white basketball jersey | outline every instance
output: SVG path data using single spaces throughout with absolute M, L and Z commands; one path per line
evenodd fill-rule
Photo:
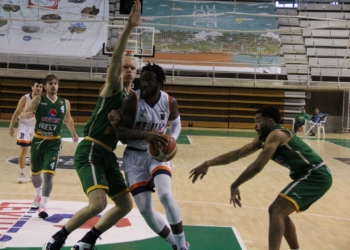
M 22 123 L 27 125 L 30 126 L 34 126 L 36 122 L 36 120 L 34 116 L 33 118 L 29 119 L 20 119 Z M 29 105 L 32 100 L 32 96 L 30 92 L 29 94 L 24 95 L 26 99 L 26 102 L 24 107 L 23 110 Z
M 158 101 L 152 106 L 145 101 L 140 95 L 140 90 L 136 90 L 135 93 L 137 97 L 137 110 L 134 123 L 132 129 L 137 130 L 150 131 L 154 131 L 162 133 L 165 133 L 167 128 L 166 126 L 170 113 L 170 98 L 168 94 L 160 90 L 160 96 Z M 148 149 L 149 143 L 145 140 L 136 140 L 126 144 L 129 146 L 140 149 Z

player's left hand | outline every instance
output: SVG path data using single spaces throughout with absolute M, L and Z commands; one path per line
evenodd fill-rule
M 239 207 L 242 207 L 240 200 L 241 201 L 240 193 L 239 189 L 231 185 L 231 193 L 230 204 L 234 203 L 233 204 L 235 208 L 236 207 L 236 203 Z
M 72 139 L 74 143 L 75 141 L 75 143 L 79 141 L 79 138 L 77 134 L 76 133 L 72 133 Z
M 115 128 L 120 121 L 121 120 L 121 116 L 118 110 L 113 110 L 108 114 L 108 118 L 112 126 Z

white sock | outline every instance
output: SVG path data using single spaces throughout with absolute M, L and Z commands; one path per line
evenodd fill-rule
M 42 196 L 41 205 L 45 207 L 46 207 L 47 203 L 49 199 L 49 197 Z
M 20 168 L 20 174 L 25 174 L 25 168 Z
M 183 249 L 187 249 L 185 235 L 183 231 L 182 233 L 178 234 L 174 234 L 174 238 L 177 244 L 177 248 L 180 249 L 185 248 Z
M 40 186 L 39 188 L 35 188 L 36 192 L 36 196 L 39 197 L 43 196 L 42 195 L 42 189 Z
M 171 230 L 169 234 L 166 238 L 164 239 L 172 245 L 172 246 L 176 246 L 176 242 L 173 234 Z

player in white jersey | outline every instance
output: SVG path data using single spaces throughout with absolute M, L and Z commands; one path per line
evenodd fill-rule
M 35 117 L 28 119 L 19 119 L 19 114 L 23 111 L 24 107 L 28 106 L 32 99 L 34 97 L 41 94 L 43 89 L 43 85 L 41 81 L 36 81 L 31 85 L 32 92 L 21 97 L 17 105 L 17 107 L 11 119 L 9 127 L 9 133 L 13 138 L 14 134 L 14 125 L 18 119 L 17 143 L 20 147 L 19 159 L 18 160 L 20 168 L 20 175 L 16 182 L 21 183 L 26 182 L 25 172 L 26 158 L 28 148 L 31 144 L 32 139 L 34 134 L 34 127 L 36 122 Z
M 123 158 L 127 184 L 142 215 L 152 230 L 169 242 L 173 249 L 184 250 L 189 249 L 189 245 L 185 238 L 180 210 L 172 194 L 171 181 L 171 167 L 170 162 L 160 162 L 152 158 L 147 148 L 158 143 L 166 144 L 167 140 L 160 135 L 166 132 L 166 126 L 168 121 L 170 125 L 170 134 L 176 141 L 181 131 L 181 124 L 177 101 L 161 90 L 165 82 L 165 74 L 161 67 L 155 64 L 148 63 L 142 69 L 140 83 L 140 89 L 130 94 L 124 99 L 120 118 L 116 111 L 110 113 L 109 116 L 111 123 L 115 128 L 117 139 L 128 142 L 125 150 Z M 155 211 L 152 200 L 152 195 L 153 187 L 155 187 L 160 200 L 166 212 L 166 217 L 170 225 L 171 229 L 167 226 L 160 214 Z

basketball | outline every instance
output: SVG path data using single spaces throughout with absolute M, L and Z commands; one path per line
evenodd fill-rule
M 169 161 L 169 160 L 173 159 L 176 154 L 177 150 L 177 147 L 176 142 L 174 138 L 166 134 L 162 134 L 162 137 L 166 138 L 168 140 L 168 144 L 164 146 L 160 147 L 159 145 L 155 145 L 154 147 L 149 146 L 149 151 L 152 157 L 157 160 L 163 162 Z

